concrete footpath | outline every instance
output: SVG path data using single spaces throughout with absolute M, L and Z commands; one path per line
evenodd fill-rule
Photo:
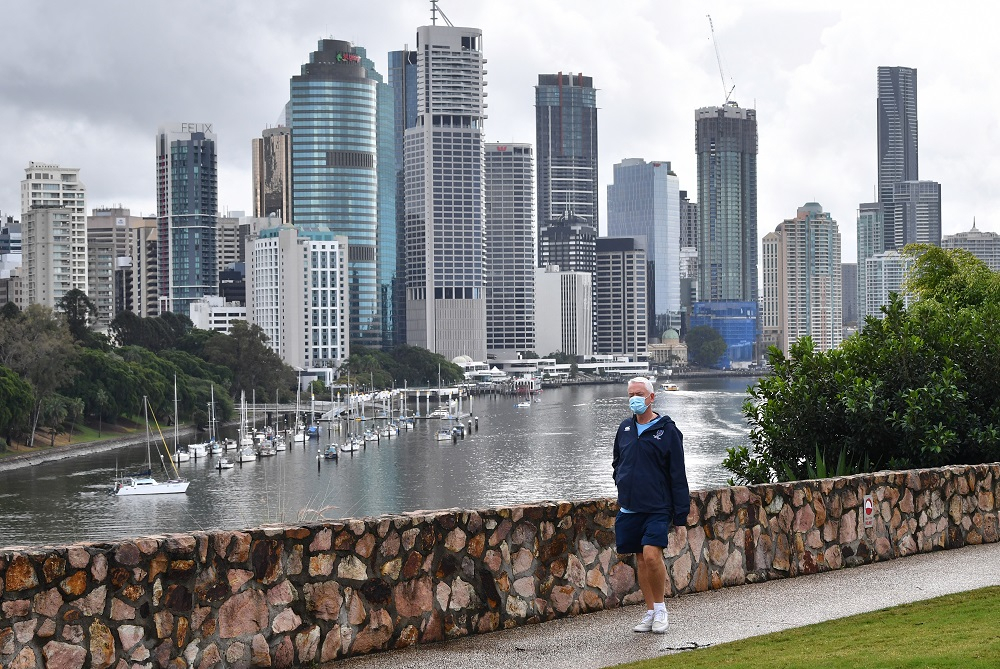
M 555 669 L 597 669 L 689 649 L 708 646 L 968 590 L 1000 584 L 1000 544 L 989 544 L 908 557 L 886 562 L 818 574 L 681 596 L 667 601 L 671 627 L 665 635 L 637 634 L 630 630 L 642 615 L 641 607 L 632 606 L 446 642 L 322 664 L 325 669 L 393 668 L 398 669 L 483 667 L 540 667 Z

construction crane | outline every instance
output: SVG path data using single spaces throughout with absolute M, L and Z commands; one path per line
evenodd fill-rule
M 727 92 L 726 84 L 721 57 L 716 37 L 714 31 L 714 26 L 710 15 L 706 15 L 709 21 L 711 34 L 716 55 L 725 98 L 725 104 L 729 104 L 731 95 L 735 87 L 735 83 Z

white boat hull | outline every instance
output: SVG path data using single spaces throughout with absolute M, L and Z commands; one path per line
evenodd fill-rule
M 115 495 L 120 496 L 150 495 L 157 494 L 172 494 L 185 493 L 189 485 L 189 481 L 183 479 L 158 482 L 151 478 L 134 478 L 130 479 L 126 479 L 116 486 Z

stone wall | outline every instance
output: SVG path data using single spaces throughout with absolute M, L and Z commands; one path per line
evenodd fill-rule
M 15 668 L 296 666 L 500 629 L 641 601 L 631 559 L 614 553 L 614 500 L 557 502 L 475 511 L 443 511 L 292 527 L 269 526 L 246 531 L 220 531 L 38 549 L 0 550 L 0 666 Z M 828 570 L 973 543 L 997 541 L 1000 464 L 854 476 L 845 478 L 695 492 L 687 526 L 674 533 L 666 551 L 669 595 Z M 875 496 L 875 527 L 863 529 L 862 500 L 867 493 Z

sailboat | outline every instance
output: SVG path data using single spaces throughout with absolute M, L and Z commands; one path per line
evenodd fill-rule
M 257 454 L 252 436 L 250 435 L 249 426 L 247 420 L 247 409 L 246 404 L 245 391 L 241 391 L 241 424 L 239 442 L 239 450 L 237 460 L 241 463 L 255 461 L 257 458 Z
M 180 478 L 176 468 L 171 461 L 176 478 L 161 482 L 156 481 L 152 477 L 150 437 L 148 419 L 148 399 L 144 396 L 144 409 L 146 421 L 147 466 L 150 476 L 135 476 L 125 477 L 116 481 L 114 492 L 115 496 L 147 495 L 158 494 L 185 493 L 189 485 L 189 480 Z M 166 441 L 163 445 L 166 449 Z
M 301 419 L 300 412 L 300 389 L 297 387 L 296 398 L 295 424 L 293 442 L 297 444 L 300 443 L 304 444 L 307 439 L 304 426 Z

